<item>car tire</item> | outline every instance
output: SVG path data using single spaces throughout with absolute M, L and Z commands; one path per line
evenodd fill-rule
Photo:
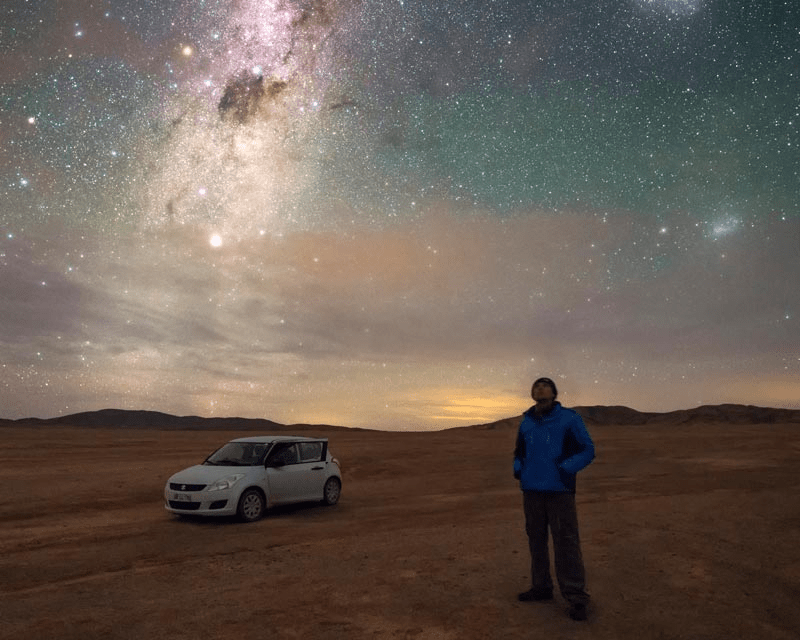
M 258 520 L 264 515 L 265 509 L 265 501 L 263 495 L 256 488 L 250 488 L 243 492 L 239 500 L 237 508 L 237 513 L 240 519 L 246 522 L 253 522 Z
M 341 483 L 339 479 L 335 477 L 331 477 L 325 483 L 323 491 L 323 503 L 330 506 L 336 505 L 339 500 L 341 493 Z

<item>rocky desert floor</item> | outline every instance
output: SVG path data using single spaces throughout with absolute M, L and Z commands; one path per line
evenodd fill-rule
M 127 430 L 8 426 L 0 429 L 0 636 L 4 639 L 108 639 L 375 638 L 460 639 L 498 638 L 703 639 L 797 639 L 800 635 L 800 431 L 797 425 L 589 426 L 597 446 L 597 460 L 579 476 L 578 507 L 592 609 L 587 623 L 568 619 L 564 602 L 519 603 L 515 595 L 529 586 L 529 561 L 519 492 L 510 469 L 515 430 L 476 428 L 427 433 L 311 429 L 307 435 L 329 435 L 332 451 L 342 461 L 345 491 L 337 507 L 310 505 L 275 510 L 258 523 L 176 518 L 163 509 L 163 486 L 171 473 L 201 461 L 218 446 L 243 432 Z

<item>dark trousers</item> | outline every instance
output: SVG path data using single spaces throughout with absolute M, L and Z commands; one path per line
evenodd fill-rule
M 523 491 L 523 497 L 525 518 L 531 558 L 532 589 L 539 591 L 552 591 L 553 584 L 550 572 L 550 562 L 548 546 L 548 528 L 552 535 L 556 576 L 562 596 L 571 604 L 587 604 L 589 599 L 585 584 L 585 574 L 580 545 L 575 497 L 573 493 Z

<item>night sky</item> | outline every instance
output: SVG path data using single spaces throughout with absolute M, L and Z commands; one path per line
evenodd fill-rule
M 800 408 L 800 4 L 787 2 L 687 0 L 552 0 L 545 2 L 419 0 L 3 0 L 0 14 L 0 418 L 49 417 L 106 408 L 147 409 L 182 415 L 262 417 L 285 423 L 324 423 L 387 429 L 431 429 L 482 423 L 519 414 L 530 405 L 530 382 L 542 374 L 556 379 L 564 405 L 624 405 L 650 412 L 724 403 Z

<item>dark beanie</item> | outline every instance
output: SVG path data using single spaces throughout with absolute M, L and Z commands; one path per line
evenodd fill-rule
M 533 387 L 538 383 L 542 382 L 548 384 L 552 388 L 554 396 L 558 396 L 558 391 L 556 385 L 552 379 L 545 377 L 540 377 L 534 382 Z

